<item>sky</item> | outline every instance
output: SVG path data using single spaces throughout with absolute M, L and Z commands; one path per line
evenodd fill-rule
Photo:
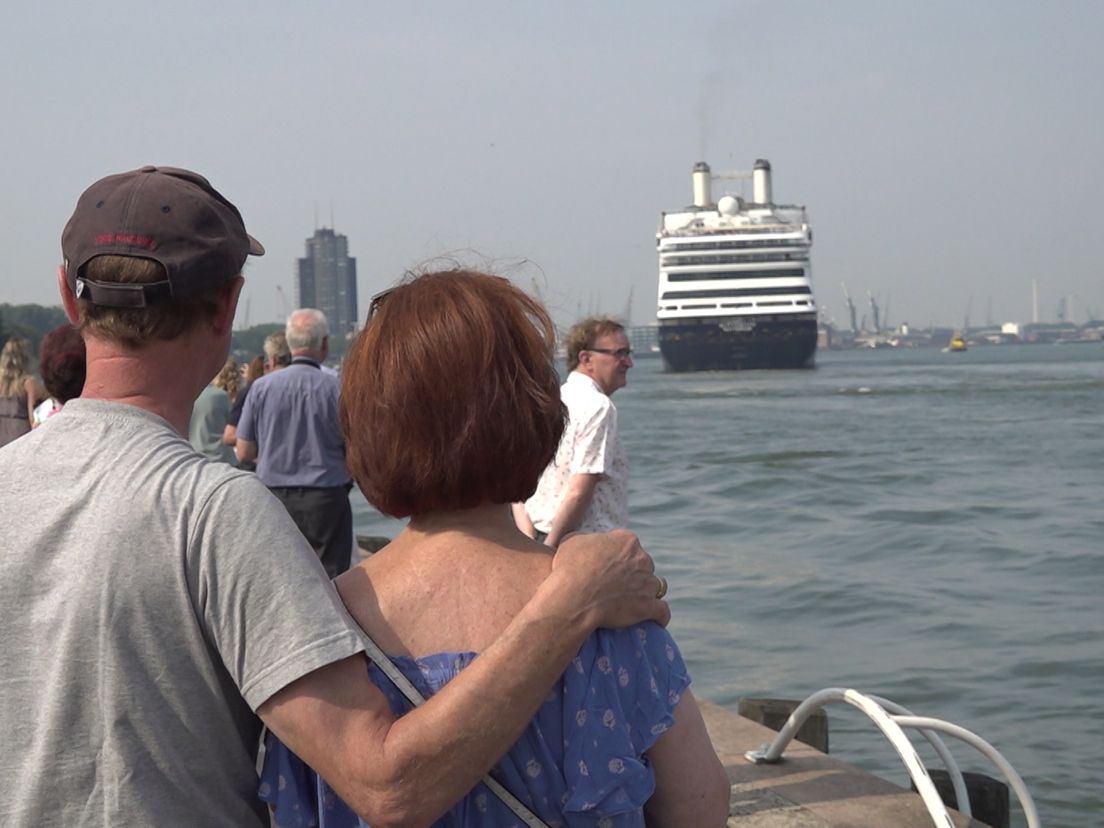
M 0 277 L 0 302 L 56 304 L 61 231 L 82 189 L 104 175 L 155 163 L 197 169 L 237 206 L 268 254 L 249 263 L 237 325 L 281 321 L 294 300 L 295 262 L 317 226 L 345 234 L 357 262 L 360 307 L 409 269 L 442 258 L 500 272 L 542 297 L 561 325 L 591 311 L 629 317 L 634 325 L 654 321 L 657 271 L 655 233 L 661 210 L 679 210 L 691 201 L 691 168 L 702 159 L 716 172 L 749 171 L 758 157 L 772 162 L 775 201 L 806 205 L 814 231 L 813 290 L 824 317 L 846 326 L 843 284 L 864 315 L 870 293 L 893 324 L 961 326 L 1032 320 L 1032 280 L 1036 280 L 1040 321 L 1054 321 L 1063 297 L 1070 297 L 1073 322 L 1104 317 L 1104 277 L 1096 225 L 1104 182 L 1101 141 L 1104 124 L 1104 4 L 1094 0 L 1042 3 L 1019 0 L 834 0 L 654 2 L 421 2 L 130 2 L 66 3 L 42 0 L 9 9 L 0 36 L 2 223 L 9 250 Z

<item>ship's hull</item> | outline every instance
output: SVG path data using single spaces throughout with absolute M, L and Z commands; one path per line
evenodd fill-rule
M 709 317 L 660 320 L 659 343 L 666 370 L 676 372 L 715 370 L 776 369 L 791 369 L 812 367 L 816 345 L 817 325 L 815 313 L 778 315 Z

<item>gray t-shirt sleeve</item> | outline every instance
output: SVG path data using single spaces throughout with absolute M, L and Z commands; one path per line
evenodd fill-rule
M 197 616 L 244 699 L 254 711 L 276 692 L 311 671 L 364 650 L 358 634 L 319 561 L 278 500 L 252 476 L 238 475 L 216 488 L 197 513 L 187 560 L 189 588 Z

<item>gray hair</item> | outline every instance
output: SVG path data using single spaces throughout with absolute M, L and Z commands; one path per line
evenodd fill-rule
M 322 311 L 312 308 L 301 308 L 292 312 L 286 322 L 286 334 L 289 347 L 293 352 L 305 350 L 318 351 L 322 346 L 323 341 L 329 334 L 328 323 L 326 317 Z
M 266 358 L 271 362 L 278 365 L 286 365 L 290 364 L 291 358 L 291 354 L 286 335 L 284 331 L 276 331 L 266 337 L 263 344 L 263 348 Z

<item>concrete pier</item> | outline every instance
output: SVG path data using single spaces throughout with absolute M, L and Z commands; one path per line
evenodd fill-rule
M 791 742 L 781 763 L 776 765 L 755 765 L 744 758 L 745 752 L 757 749 L 774 738 L 774 731 L 717 705 L 698 699 L 712 741 L 732 783 L 729 825 L 738 828 L 928 828 L 934 823 L 920 797 L 907 789 L 870 774 L 797 741 Z M 954 824 L 960 828 L 984 828 L 984 824 L 950 810 Z

